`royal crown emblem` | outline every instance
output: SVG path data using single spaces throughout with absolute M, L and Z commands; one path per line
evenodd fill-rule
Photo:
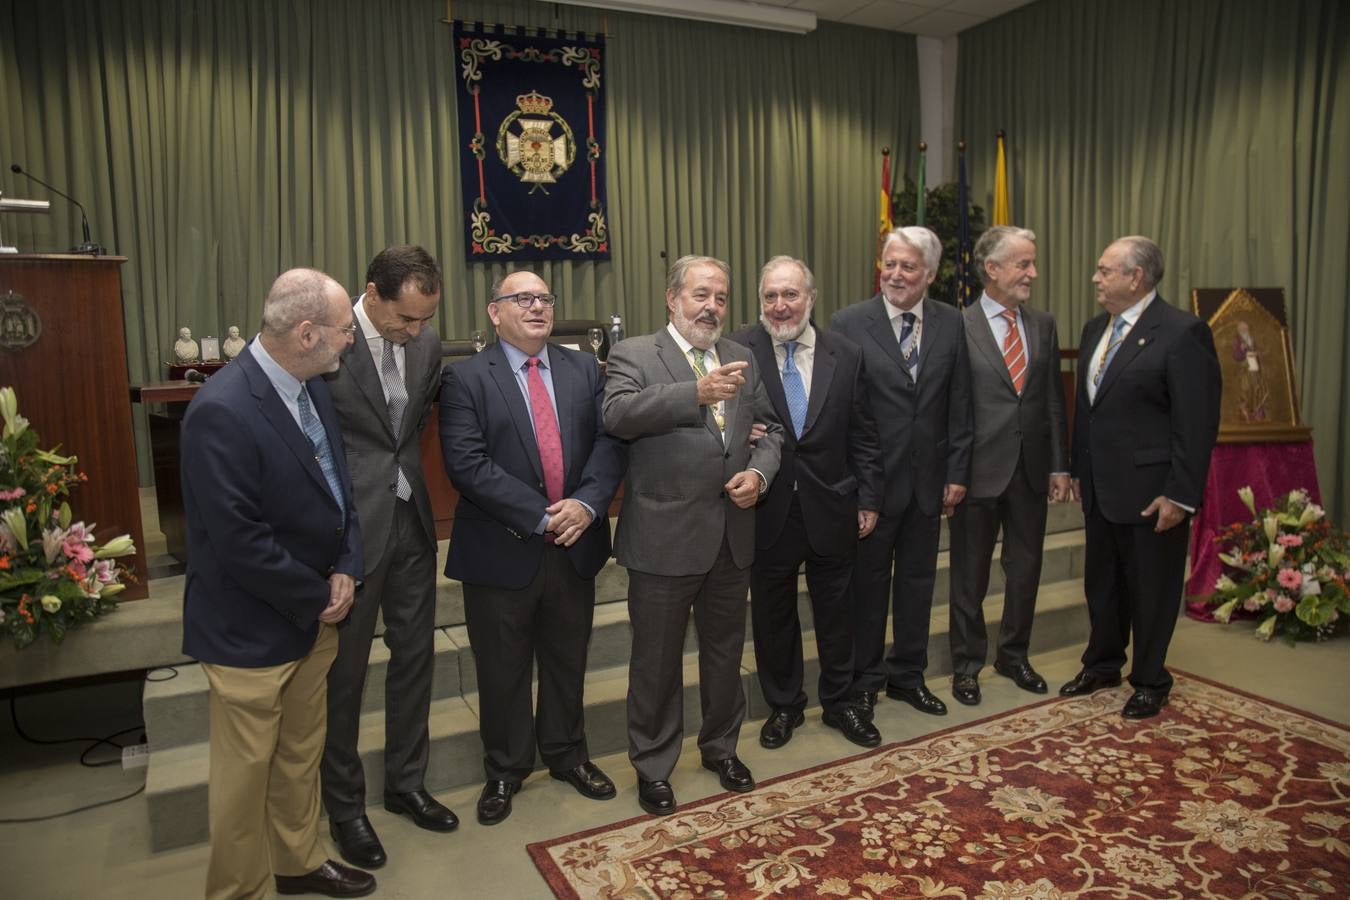
M 523 182 L 531 185 L 530 194 L 539 189 L 548 194 L 544 185 L 554 183 L 572 164 L 575 158 L 575 142 L 572 130 L 564 119 L 553 111 L 553 99 L 533 91 L 516 97 L 517 108 L 503 120 L 498 132 L 497 149 L 503 164 Z M 554 136 L 553 130 L 555 125 L 561 129 L 562 134 Z

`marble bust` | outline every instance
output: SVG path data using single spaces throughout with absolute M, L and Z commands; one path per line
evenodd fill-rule
M 245 342 L 240 335 L 238 326 L 233 325 L 228 327 L 227 336 L 223 342 L 222 347 L 223 355 L 226 360 L 232 360 L 242 351 L 245 346 Z
M 174 358 L 176 363 L 181 364 L 195 363 L 200 361 L 200 349 L 198 343 L 192 339 L 190 328 L 180 327 L 178 337 L 173 346 Z

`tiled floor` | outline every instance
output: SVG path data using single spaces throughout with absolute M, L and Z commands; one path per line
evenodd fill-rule
M 392 859 L 378 874 L 380 898 L 529 898 L 550 896 L 524 850 L 525 844 L 639 815 L 633 774 L 623 753 L 596 760 L 619 784 L 619 797 L 607 802 L 588 801 L 545 775 L 534 775 L 516 799 L 513 816 L 501 825 L 486 829 L 473 820 L 477 788 L 460 789 L 441 796 L 465 821 L 458 832 L 446 836 L 424 832 L 378 808 L 369 813 Z M 15 898 L 132 898 L 150 900 L 201 897 L 207 853 L 205 844 L 154 855 L 149 849 L 146 803 L 142 795 L 83 813 L 38 823 L 0 826 L 0 895 Z M 1170 666 L 1276 700 L 1350 725 L 1350 640 L 1294 647 L 1254 640 L 1250 625 L 1205 625 L 1182 619 L 1169 655 Z M 6 716 L 0 731 L 0 818 L 35 816 L 126 794 L 142 784 L 145 769 L 83 768 L 77 764 L 78 745 L 34 746 L 19 740 Z M 99 735 L 136 723 L 139 713 L 134 683 L 26 696 L 17 701 L 20 724 L 33 736 L 56 736 L 75 728 Z M 746 724 L 740 754 L 758 778 L 765 779 L 853 754 L 854 748 L 821 724 L 816 710 L 786 748 L 767 752 L 757 745 L 758 722 Z M 908 740 L 930 731 L 1000 713 L 1037 700 L 986 669 L 983 705 L 973 709 L 949 702 L 952 714 L 941 720 L 921 716 L 900 703 L 882 701 L 876 720 L 887 742 Z M 680 802 L 688 803 L 720 791 L 714 776 L 700 768 L 696 749 L 689 740 L 673 781 Z M 1054 688 L 1078 671 L 1077 648 L 1036 657 L 1033 662 Z M 948 678 L 930 685 L 950 700 Z M 82 708 L 77 725 L 65 712 L 78 703 Z

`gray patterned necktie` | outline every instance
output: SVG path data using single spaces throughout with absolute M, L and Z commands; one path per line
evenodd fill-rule
M 408 394 L 403 380 L 399 375 L 393 343 L 384 339 L 381 373 L 388 400 L 388 411 L 393 432 L 397 441 L 408 402 Z M 400 465 L 397 474 L 396 493 L 399 499 L 407 501 L 411 496 L 410 485 Z
M 914 313 L 906 311 L 901 314 L 902 324 L 899 341 L 901 353 L 904 362 L 904 366 L 911 376 L 916 379 L 919 363 L 919 349 L 917 343 L 916 323 L 918 318 Z

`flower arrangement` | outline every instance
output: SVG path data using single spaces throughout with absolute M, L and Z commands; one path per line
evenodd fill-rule
M 12 387 L 0 387 L 0 418 L 4 418 L 0 439 L 0 633 L 8 633 L 17 648 L 24 648 L 45 632 L 56 644 L 63 640 L 68 629 L 114 609 L 114 596 L 124 590 L 131 573 L 114 560 L 136 552 L 131 538 L 125 533 L 100 546 L 95 544 L 94 525 L 76 521 L 66 500 L 71 488 L 87 480 L 86 474 L 75 471 L 76 457 L 38 448 L 39 438 L 18 411 L 17 397 Z
M 1214 618 L 1225 623 L 1240 609 L 1259 620 L 1255 635 L 1265 641 L 1278 633 L 1289 641 L 1326 639 L 1336 632 L 1350 612 L 1350 595 L 1346 582 L 1350 567 L 1350 536 L 1328 523 L 1323 508 L 1312 502 L 1305 490 L 1293 490 L 1279 498 L 1274 507 L 1257 513 L 1252 488 L 1244 487 L 1237 493 L 1254 517 L 1251 523 L 1235 523 L 1214 539 L 1228 547 L 1219 557 L 1227 571 L 1216 581 L 1210 603 L 1215 606 Z

